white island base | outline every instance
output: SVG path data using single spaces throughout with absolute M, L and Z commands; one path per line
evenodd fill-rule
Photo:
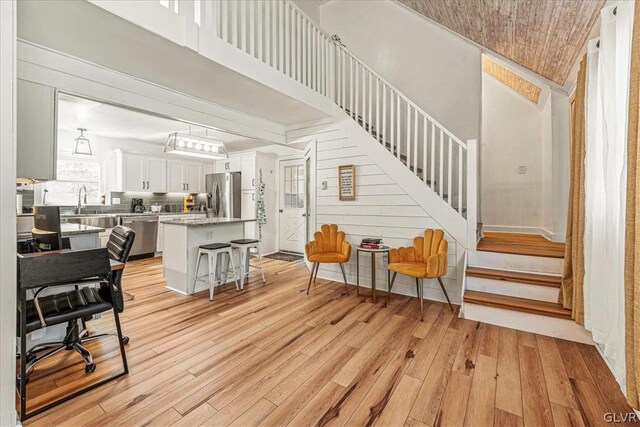
M 208 283 L 199 281 L 194 288 L 195 270 L 199 246 L 214 243 L 228 243 L 232 240 L 244 238 L 244 223 L 255 221 L 255 219 L 240 219 L 211 218 L 207 219 L 189 219 L 168 221 L 164 223 L 163 273 L 167 284 L 167 288 L 185 295 L 191 294 L 209 289 Z M 200 266 L 200 276 L 207 274 L 208 265 L 203 256 Z M 236 278 L 240 281 L 239 270 L 239 261 L 234 257 L 236 269 Z

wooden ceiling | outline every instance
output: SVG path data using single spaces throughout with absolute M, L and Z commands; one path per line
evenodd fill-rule
M 485 47 L 559 84 L 564 85 L 587 39 L 603 5 L 606 0 L 396 0 L 424 16 Z
M 484 71 L 512 89 L 516 91 L 537 105 L 542 89 L 524 78 L 501 65 L 493 61 L 485 55 L 482 56 L 482 66 Z

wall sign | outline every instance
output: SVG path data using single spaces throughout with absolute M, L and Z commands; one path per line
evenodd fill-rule
M 355 165 L 339 165 L 338 168 L 338 188 L 339 200 L 346 201 L 350 201 L 355 200 Z

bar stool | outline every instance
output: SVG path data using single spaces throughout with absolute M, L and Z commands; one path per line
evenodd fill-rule
M 259 243 L 259 240 L 253 239 L 239 239 L 237 240 L 232 240 L 231 244 L 233 248 L 239 251 L 240 259 L 240 265 L 241 281 L 240 290 L 244 287 L 245 278 L 248 278 L 250 267 L 258 268 L 260 270 L 262 277 L 262 282 L 266 284 L 266 282 L 262 265 L 262 260 Z M 257 267 L 251 266 L 249 262 L 250 254 L 250 250 L 254 248 L 256 249 L 259 261 L 259 266 Z
M 214 289 L 217 284 L 224 284 L 230 278 L 228 268 L 223 271 L 218 272 L 218 259 L 220 255 L 226 254 L 231 265 L 233 278 L 236 284 L 236 289 L 240 290 L 237 279 L 235 275 L 235 267 L 233 259 L 232 248 L 230 244 L 226 243 L 213 243 L 199 246 L 195 273 L 194 286 L 195 291 L 195 286 L 198 281 L 204 282 L 209 284 L 209 292 L 210 300 L 213 300 L 214 294 Z M 202 255 L 207 255 L 208 267 L 208 275 L 197 276 Z M 202 278 L 209 276 L 207 280 Z

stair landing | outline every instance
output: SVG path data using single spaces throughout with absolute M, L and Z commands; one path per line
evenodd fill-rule
M 534 256 L 564 259 L 565 243 L 551 242 L 541 235 L 532 234 L 492 232 L 486 231 L 476 246 L 478 251 Z

